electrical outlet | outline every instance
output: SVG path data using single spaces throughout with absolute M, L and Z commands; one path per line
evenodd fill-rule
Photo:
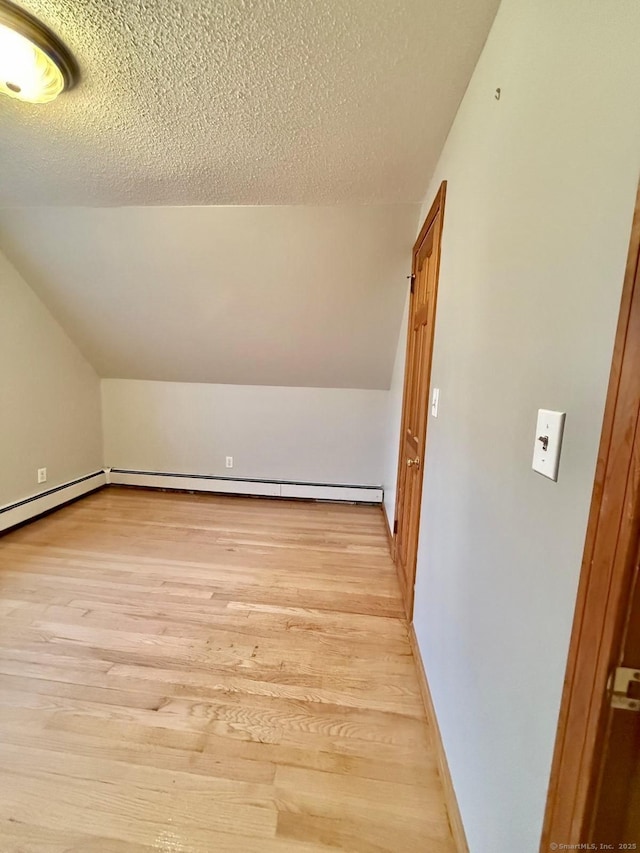
M 44 468 L 37 469 L 37 480 L 38 484 L 46 483 L 47 479 L 47 471 L 46 467 Z
M 231 469 L 229 468 L 233 468 L 233 457 L 231 456 L 227 456 L 226 459 L 226 468 Z

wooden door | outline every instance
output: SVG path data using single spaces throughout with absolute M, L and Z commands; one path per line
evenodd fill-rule
M 586 539 L 540 850 L 561 849 L 561 845 L 604 844 L 596 849 L 640 851 L 640 593 L 638 574 L 640 538 L 640 191 L 639 187 L 628 256 Z
M 430 378 L 440 254 L 440 248 L 446 186 L 443 182 L 414 246 L 402 418 L 398 470 L 394 532 L 395 538 L 394 554 L 408 618 L 412 617 L 421 499 L 429 401 Z
M 630 845 L 627 849 L 640 850 L 640 584 L 638 574 L 638 556 L 636 556 L 629 606 L 624 616 L 623 641 L 608 689 L 602 767 L 596 789 L 592 825 L 589 835 L 593 842 L 604 845 L 613 842 L 617 845 Z

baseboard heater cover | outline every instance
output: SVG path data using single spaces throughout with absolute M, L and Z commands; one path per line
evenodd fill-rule
M 6 530 L 58 507 L 68 502 L 105 486 L 107 482 L 104 470 L 100 470 L 82 477 L 49 489 L 16 502 L 0 507 L 0 531 Z
M 383 499 L 383 491 L 381 487 L 302 483 L 286 481 L 271 481 L 252 479 L 239 479 L 202 475 L 167 473 L 112 468 L 107 470 L 108 482 L 112 484 L 138 486 L 229 494 L 289 498 L 301 498 L 334 501 L 373 503 L 381 503 Z

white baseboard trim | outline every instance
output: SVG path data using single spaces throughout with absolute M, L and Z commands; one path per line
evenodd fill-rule
M 11 504 L 0 507 L 0 532 L 29 520 L 106 485 L 106 476 L 104 471 L 100 470 L 86 476 L 60 485 Z
M 108 483 L 119 485 L 140 486 L 150 488 L 171 489 L 251 496 L 260 496 L 286 498 L 302 498 L 318 500 L 372 503 L 381 503 L 383 499 L 383 491 L 381 487 L 322 484 L 314 484 L 227 478 L 210 476 L 138 471 L 112 468 L 107 470 Z

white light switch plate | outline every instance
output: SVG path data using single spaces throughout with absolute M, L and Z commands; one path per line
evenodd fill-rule
M 534 448 L 532 466 L 534 470 L 557 482 L 564 426 L 566 413 L 548 410 L 539 409 L 534 440 Z
M 439 396 L 439 392 L 440 394 L 439 388 L 433 388 L 432 396 L 431 409 L 431 413 L 434 418 L 438 418 Z

